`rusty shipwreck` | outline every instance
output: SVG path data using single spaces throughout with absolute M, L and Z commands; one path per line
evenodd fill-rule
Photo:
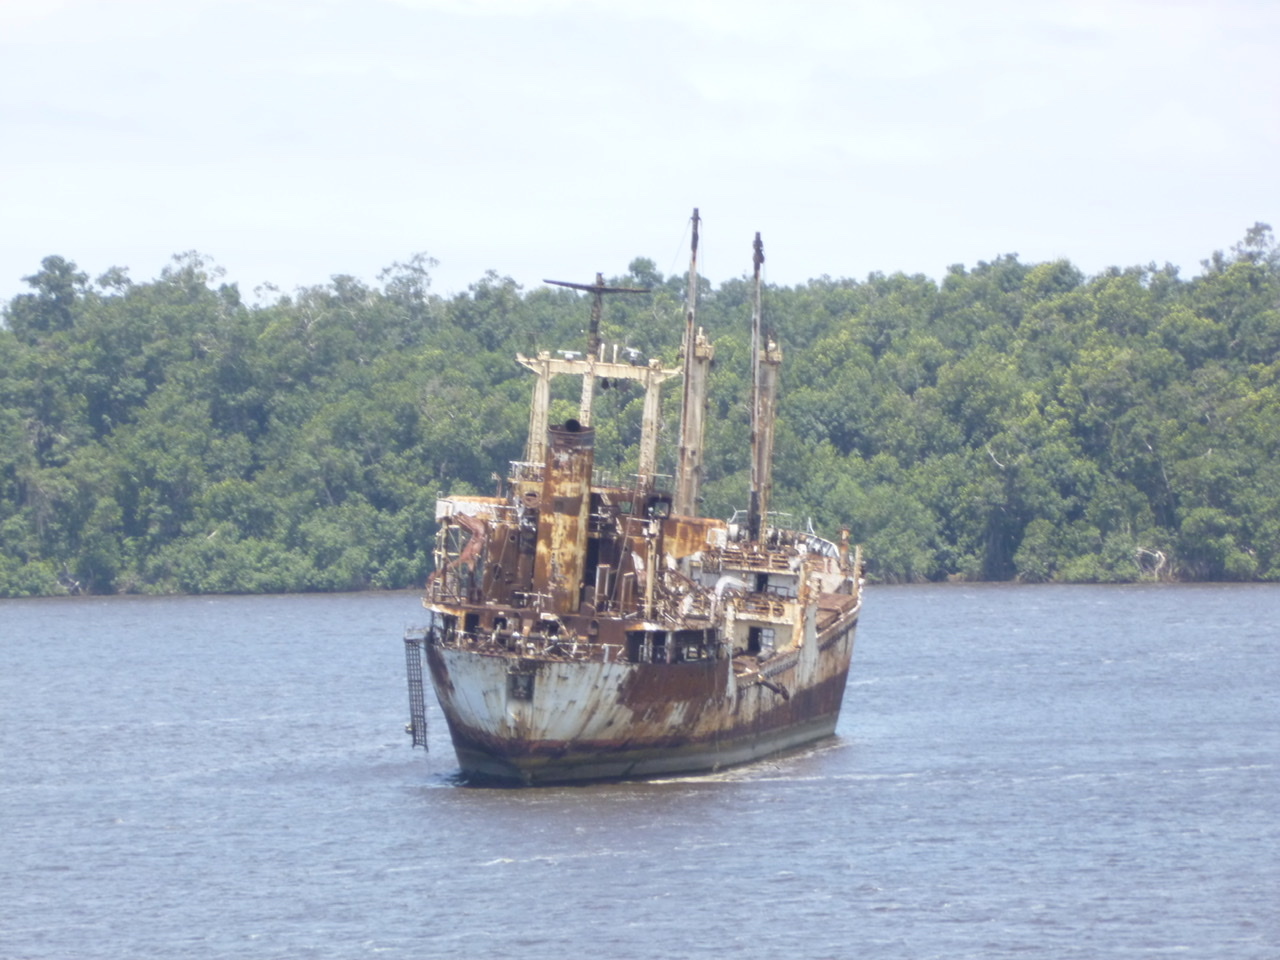
M 768 509 L 779 346 L 761 333 L 759 235 L 754 250 L 752 442 L 749 504 L 729 521 L 698 516 L 706 387 L 714 349 L 696 323 L 698 218 L 696 210 L 681 367 L 620 361 L 598 336 L 602 294 L 623 291 L 597 283 L 575 286 L 593 295 L 589 340 L 585 353 L 516 358 L 535 375 L 525 460 L 512 464 L 505 496 L 448 496 L 438 499 L 435 567 L 423 600 L 431 622 L 405 635 L 413 740 L 425 747 L 424 658 L 463 773 L 472 778 L 530 784 L 636 777 L 712 770 L 757 759 L 832 734 L 841 708 L 861 604 L 860 557 L 849 545 L 774 524 Z M 621 483 L 594 472 L 592 410 L 597 382 L 636 381 L 646 392 L 637 475 Z M 675 488 L 663 490 L 656 475 L 661 384 L 682 374 L 684 392 Z M 550 383 L 555 376 L 579 377 L 583 386 L 578 417 L 549 425 Z

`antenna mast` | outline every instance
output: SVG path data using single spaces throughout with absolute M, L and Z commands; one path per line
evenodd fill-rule
M 580 424 L 584 427 L 590 426 L 594 394 L 594 366 L 605 361 L 603 347 L 600 341 L 599 327 L 602 315 L 604 293 L 650 293 L 648 288 L 605 287 L 602 274 L 597 272 L 595 284 L 584 284 L 544 279 L 545 283 L 591 292 L 593 296 L 588 333 L 587 364 L 591 369 L 583 376 L 579 418 Z

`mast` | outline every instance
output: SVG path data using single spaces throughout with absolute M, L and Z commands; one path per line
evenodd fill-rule
M 703 452 L 707 381 L 714 348 L 696 325 L 697 294 L 698 286 L 697 259 L 700 217 L 698 209 L 694 208 L 692 218 L 691 258 L 688 276 L 688 290 L 686 304 L 686 324 L 683 345 L 684 374 L 679 459 L 673 510 L 677 515 L 696 516 L 698 499 L 703 470 Z
M 598 377 L 616 381 L 634 381 L 642 384 L 645 392 L 638 470 L 641 488 L 649 490 L 656 477 L 661 385 L 681 370 L 663 368 L 659 360 L 651 360 L 644 366 L 617 361 L 618 346 L 614 346 L 612 358 L 606 358 L 599 331 L 604 293 L 648 293 L 648 288 L 605 287 L 602 275 L 597 273 L 594 285 L 550 280 L 543 282 L 593 293 L 593 300 L 588 338 L 589 353 L 584 357 L 574 352 L 566 352 L 563 359 L 552 357 L 547 351 L 540 351 L 535 359 L 517 355 L 517 361 L 537 375 L 531 408 L 529 434 L 526 445 L 525 462 L 536 466 L 543 464 L 548 448 L 549 429 L 550 380 L 563 373 L 582 377 L 582 395 L 577 426 L 583 431 L 590 430 L 594 392 L 594 381 Z
M 754 284 L 751 351 L 752 361 L 752 421 L 751 436 L 752 450 L 750 498 L 748 513 L 748 536 L 753 542 L 760 539 L 766 526 L 771 487 L 771 473 L 774 438 L 776 394 L 781 351 L 772 336 L 762 337 L 761 269 L 764 259 L 761 237 L 757 231 L 753 247 Z
M 594 284 L 584 284 L 543 279 L 545 283 L 591 292 L 593 296 L 588 335 L 588 343 L 586 361 L 590 369 L 583 377 L 579 417 L 580 424 L 584 427 L 590 427 L 593 403 L 595 374 L 594 369 L 596 363 L 604 363 L 603 346 L 600 341 L 599 327 L 602 314 L 603 293 L 647 293 L 651 291 L 647 288 L 605 287 L 602 274 L 598 272 Z

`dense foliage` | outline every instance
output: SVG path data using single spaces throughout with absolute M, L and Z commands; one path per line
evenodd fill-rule
M 527 291 L 493 272 L 451 299 L 430 293 L 430 259 L 420 255 L 385 270 L 376 288 L 347 277 L 252 307 L 200 256 L 186 253 L 150 283 L 134 283 L 118 268 L 92 282 L 68 260 L 50 256 L 6 308 L 0 335 L 0 594 L 344 590 L 414 585 L 428 573 L 436 493 L 488 490 L 522 451 L 532 379 L 511 357 L 541 349 L 581 348 L 588 307 L 582 295 L 556 287 Z M 1213 254 L 1200 277 L 1183 281 L 1172 267 L 1112 269 L 1088 278 L 1066 261 L 1025 265 L 1012 255 L 932 278 L 882 274 L 766 289 L 766 318 L 785 349 L 774 507 L 831 534 L 847 523 L 866 550 L 871 577 L 883 580 L 994 579 L 1001 580 L 1280 579 L 1280 256 L 1268 227 L 1257 224 L 1230 254 Z M 704 513 L 725 516 L 745 501 L 750 287 L 736 280 L 702 290 L 698 318 L 715 343 Z M 607 300 L 603 336 L 674 364 L 683 323 L 684 277 L 662 275 L 640 258 L 618 282 L 652 286 L 652 294 Z M 625 384 L 598 394 L 598 465 L 622 473 L 634 468 L 642 394 Z M 574 386 L 560 378 L 554 416 L 574 411 Z M 667 439 L 677 431 L 679 389 L 667 390 Z

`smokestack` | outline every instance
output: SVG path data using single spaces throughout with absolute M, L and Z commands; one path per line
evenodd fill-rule
M 571 418 L 562 427 L 549 427 L 534 573 L 534 584 L 536 592 L 550 597 L 551 610 L 558 615 L 573 614 L 578 608 L 587 547 L 594 449 L 594 430 Z

